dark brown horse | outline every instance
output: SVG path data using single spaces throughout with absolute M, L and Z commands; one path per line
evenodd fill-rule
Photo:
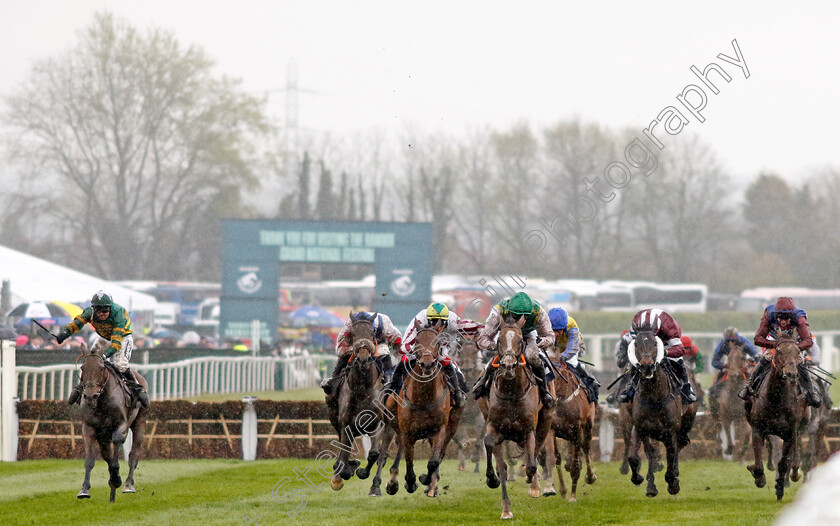
M 726 367 L 719 379 L 712 386 L 709 391 L 709 403 L 712 416 L 714 420 L 721 428 L 721 432 L 726 439 L 728 445 L 724 450 L 724 455 L 731 455 L 735 454 L 734 459 L 739 460 L 745 456 L 749 446 L 750 435 L 743 402 L 738 398 L 737 394 L 745 384 L 749 376 L 750 365 L 747 361 L 743 343 L 730 341 L 725 343 L 729 349 Z M 740 446 L 736 451 L 734 446 L 739 437 L 741 442 Z
M 339 437 L 339 456 L 334 465 L 334 472 L 331 482 L 332 489 L 338 491 L 344 486 L 344 480 L 350 479 L 354 472 L 361 479 L 366 479 L 372 466 L 379 458 L 379 433 L 375 432 L 382 422 L 381 408 L 375 402 L 383 386 L 381 376 L 375 357 L 377 345 L 373 323 L 377 315 L 368 316 L 364 313 L 351 313 L 349 317 L 352 321 L 348 343 L 352 354 L 349 364 L 337 395 L 333 398 L 328 397 L 327 403 L 331 421 Z M 371 448 L 367 458 L 368 464 L 366 468 L 358 468 L 360 461 L 350 459 L 350 454 L 360 450 L 356 439 L 367 433 L 371 440 Z
M 90 498 L 90 473 L 95 464 L 97 448 L 102 458 L 108 465 L 109 470 L 110 502 L 114 502 L 116 490 L 122 483 L 119 471 L 118 448 L 125 442 L 129 428 L 133 435 L 131 451 L 129 457 L 129 470 L 123 493 L 134 493 L 134 472 L 137 466 L 145 432 L 147 410 L 136 400 L 132 406 L 130 396 L 120 379 L 119 374 L 106 364 L 102 355 L 89 351 L 83 344 L 82 351 L 81 381 L 83 388 L 81 407 L 82 432 L 85 446 L 85 475 L 81 491 L 77 494 L 77 499 Z M 147 390 L 148 385 L 142 376 L 134 372 L 137 381 Z
M 644 480 L 639 473 L 640 466 L 639 449 L 645 438 L 657 440 L 663 443 L 666 449 L 666 461 L 667 467 L 665 477 L 670 495 L 674 495 L 680 492 L 679 475 L 679 451 L 689 443 L 688 434 L 692 427 L 696 413 L 696 403 L 683 406 L 679 390 L 673 386 L 663 363 L 665 357 L 664 344 L 649 330 L 640 330 L 628 351 L 628 357 L 638 372 L 639 384 L 631 408 L 633 427 L 631 438 L 630 454 L 628 459 L 632 473 L 630 481 L 639 486 Z M 647 485 L 646 496 L 655 497 L 658 493 L 654 480 L 654 467 L 651 460 L 655 455 L 652 442 L 645 442 L 645 448 L 648 461 Z
M 576 502 L 577 485 L 582 469 L 582 455 L 586 463 L 586 484 L 592 484 L 598 479 L 591 466 L 590 449 L 595 413 L 595 403 L 589 401 L 578 377 L 574 374 L 565 361 L 560 362 L 557 376 L 553 382 L 557 400 L 552 416 L 551 431 L 546 441 L 546 463 L 543 479 L 547 481 L 543 495 L 554 495 L 553 480 L 553 467 L 560 457 L 560 438 L 568 442 L 568 452 L 565 465 L 571 479 L 571 490 L 569 494 L 569 502 Z M 566 497 L 567 492 L 561 467 L 558 462 L 557 467 L 561 496 Z
M 766 480 L 762 463 L 762 452 L 765 441 L 770 435 L 778 436 L 783 442 L 781 457 L 777 464 L 776 482 L 775 487 L 777 499 L 782 500 L 787 475 L 794 481 L 799 480 L 799 443 L 801 435 L 811 416 L 811 412 L 798 390 L 798 367 L 802 359 L 796 340 L 796 332 L 790 336 L 777 331 L 775 352 L 770 370 L 762 381 L 754 401 L 749 401 L 745 403 L 748 420 L 752 428 L 752 437 L 755 459 L 755 464 L 747 466 L 752 474 L 757 487 L 764 487 Z
M 529 495 L 536 498 L 541 496 L 539 477 L 535 476 L 537 469 L 536 454 L 542 447 L 551 425 L 551 409 L 541 405 L 538 390 L 524 357 L 525 343 L 521 330 L 525 320 L 521 317 L 515 323 L 508 318 L 503 322 L 498 335 L 497 352 L 493 365 L 498 368 L 487 401 L 480 405 L 486 421 L 486 431 L 484 442 L 487 458 L 486 483 L 492 489 L 502 485 L 502 519 L 512 518 L 511 504 L 507 491 L 507 465 L 504 459 L 502 443 L 506 440 L 514 441 L 525 453 L 526 476 L 530 484 Z M 493 468 L 492 459 L 496 457 L 496 472 Z M 553 387 L 549 385 L 549 391 L 553 393 Z
M 464 408 L 451 408 L 450 395 L 440 361 L 440 338 L 442 326 L 434 328 L 422 327 L 415 321 L 417 332 L 414 348 L 417 357 L 404 382 L 397 404 L 398 440 L 406 461 L 405 488 L 410 494 L 417 490 L 417 478 L 414 471 L 414 449 L 416 440 L 431 439 L 431 452 L 427 467 L 427 473 L 419 475 L 419 482 L 427 487 L 425 494 L 429 497 L 436 497 L 438 493 L 439 467 L 445 454 L 446 448 L 457 430 Z M 395 483 L 398 472 L 398 459 L 391 471 L 392 478 L 385 490 L 390 494 L 396 493 Z M 388 408 L 393 406 L 390 398 Z

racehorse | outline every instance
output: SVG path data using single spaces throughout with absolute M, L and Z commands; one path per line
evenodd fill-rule
M 82 344 L 81 381 L 83 385 L 83 393 L 80 405 L 85 452 L 85 475 L 81 491 L 77 494 L 77 499 L 90 498 L 90 474 L 96 459 L 96 444 L 103 460 L 108 464 L 110 493 L 110 502 L 115 502 L 116 488 L 122 484 L 119 469 L 118 447 L 125 442 L 129 428 L 133 434 L 131 451 L 129 455 L 129 471 L 123 493 L 135 493 L 134 482 L 134 472 L 137 466 L 145 432 L 147 411 L 137 400 L 132 404 L 131 396 L 120 379 L 120 375 L 111 364 L 107 364 L 102 356 Z M 135 371 L 135 377 L 144 389 L 149 389 L 145 379 Z
M 504 440 L 510 440 L 518 444 L 525 452 L 526 472 L 527 479 L 530 484 L 529 495 L 536 498 L 541 496 L 539 477 L 535 476 L 537 469 L 536 454 L 542 447 L 551 425 L 551 409 L 542 405 L 531 373 L 524 356 L 525 344 L 521 331 L 525 318 L 521 317 L 515 323 L 509 318 L 502 323 L 498 336 L 497 353 L 492 364 L 499 369 L 495 376 L 487 401 L 480 404 L 486 423 L 484 442 L 487 458 L 486 481 L 489 488 L 496 488 L 502 483 L 502 519 L 512 518 L 511 505 L 507 490 L 507 465 L 504 459 L 502 444 Z M 496 472 L 492 467 L 492 458 L 496 457 Z M 554 388 L 549 385 L 549 390 L 553 395 Z
M 747 362 L 743 343 L 735 342 L 725 342 L 729 349 L 725 371 L 709 390 L 709 403 L 712 416 L 715 422 L 719 425 L 727 441 L 727 448 L 723 451 L 727 455 L 731 455 L 735 452 L 734 459 L 739 460 L 744 457 L 749 446 L 749 438 L 748 427 L 744 405 L 737 395 L 747 381 L 751 364 Z M 734 448 L 735 440 L 741 437 L 741 446 L 736 452 Z
M 397 405 L 398 440 L 406 460 L 405 488 L 410 494 L 417 490 L 417 480 L 427 487 L 425 494 L 429 497 L 436 497 L 438 493 L 439 467 L 445 454 L 446 448 L 454 435 L 465 408 L 451 408 L 450 394 L 440 362 L 440 335 L 443 327 L 423 327 L 415 320 L 417 332 L 414 349 L 417 357 L 405 380 L 399 398 L 400 403 L 394 404 L 389 397 L 387 408 Z M 426 473 L 416 477 L 414 470 L 414 447 L 417 440 L 431 438 L 431 451 Z M 392 478 L 385 490 L 390 494 L 397 492 L 398 457 L 391 469 Z
M 340 450 L 339 456 L 334 465 L 334 472 L 331 482 L 332 490 L 339 491 L 354 472 L 361 479 L 366 479 L 372 466 L 379 458 L 379 434 L 373 432 L 375 427 L 381 423 L 382 415 L 381 408 L 374 403 L 382 388 L 381 374 L 375 358 L 377 344 L 373 324 L 378 312 L 369 317 L 363 312 L 354 314 L 351 310 L 350 315 L 351 324 L 350 333 L 347 341 L 352 353 L 349 364 L 336 396 L 327 398 L 330 420 L 339 436 Z M 367 467 L 358 469 L 360 462 L 349 458 L 351 452 L 357 451 L 356 438 L 368 433 L 371 440 L 371 447 L 367 459 Z
M 591 466 L 590 449 L 595 413 L 595 403 L 589 401 L 578 377 L 574 374 L 565 361 L 561 360 L 553 385 L 556 393 L 557 401 L 551 416 L 551 430 L 546 441 L 546 464 L 542 479 L 547 480 L 544 495 L 554 495 L 553 480 L 553 469 L 560 456 L 560 439 L 568 440 L 568 454 L 566 460 L 565 469 L 569 472 L 571 480 L 571 490 L 569 494 L 569 502 L 576 502 L 576 489 L 582 466 L 581 455 L 582 452 L 586 462 L 586 484 L 592 484 L 598 479 Z M 567 492 L 561 467 L 558 463 L 557 467 L 561 496 L 565 498 Z
M 748 420 L 752 428 L 752 437 L 755 459 L 755 464 L 747 467 L 752 474 L 757 487 L 764 487 L 766 480 L 762 463 L 762 450 L 769 435 L 776 435 L 783 440 L 782 455 L 777 464 L 776 482 L 775 487 L 777 499 L 782 500 L 786 479 L 790 472 L 790 480 L 796 481 L 800 478 L 799 468 L 798 447 L 801 434 L 810 418 L 810 409 L 798 392 L 798 367 L 802 359 L 796 340 L 796 333 L 794 329 L 794 335 L 786 335 L 777 330 L 775 351 L 770 370 L 762 381 L 754 401 L 745 403 Z
M 679 475 L 679 451 L 690 442 L 688 434 L 692 427 L 696 413 L 696 403 L 683 406 L 679 390 L 673 386 L 663 363 L 665 357 L 664 344 L 650 329 L 643 329 L 637 333 L 636 340 L 629 345 L 628 358 L 639 373 L 639 384 L 632 403 L 631 411 L 633 426 L 629 462 L 632 473 L 631 480 L 635 485 L 640 485 L 644 480 L 639 473 L 640 463 L 639 448 L 646 437 L 660 441 L 665 445 L 667 467 L 665 477 L 670 495 L 674 495 L 680 492 Z M 645 442 L 645 449 L 648 460 L 647 486 L 646 495 L 654 498 L 658 493 L 654 480 L 654 466 L 651 460 L 655 455 L 652 442 Z

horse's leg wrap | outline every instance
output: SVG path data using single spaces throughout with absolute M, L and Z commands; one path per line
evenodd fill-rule
M 492 360 L 487 363 L 485 367 L 484 374 L 477 379 L 473 387 L 473 395 L 476 400 L 485 396 L 489 393 L 489 389 L 492 383 L 492 379 L 496 369 L 492 365 Z
M 805 393 L 806 404 L 812 407 L 820 407 L 821 401 L 817 393 L 810 374 L 808 372 L 804 364 L 799 364 L 797 368 L 801 387 Z
M 682 402 L 685 404 L 693 403 L 697 401 L 696 395 L 689 381 L 688 380 L 687 371 L 683 360 L 669 360 L 668 360 L 674 373 L 681 385 Z
M 526 362 L 536 378 L 536 383 L 539 390 L 540 398 L 543 405 L 550 408 L 554 406 L 554 399 L 548 390 L 545 378 L 545 370 L 541 360 L 537 359 L 535 364 L 530 361 Z
M 755 396 L 758 387 L 767 371 L 769 371 L 771 364 L 770 360 L 763 357 L 759 360 L 748 381 L 746 386 L 739 391 L 738 396 L 745 401 Z
M 332 395 L 334 381 L 347 366 L 352 355 L 349 351 L 339 356 L 331 377 L 322 381 L 321 385 L 320 385 L 327 395 Z
M 447 377 L 447 381 L 451 394 L 453 408 L 458 408 L 463 406 L 465 402 L 464 394 L 461 392 L 460 385 L 456 372 L 455 363 L 450 361 L 450 363 L 442 367 Z
M 140 383 L 135 378 L 133 373 L 130 368 L 126 368 L 122 373 L 123 377 L 125 378 L 126 384 L 133 397 L 136 397 L 145 408 L 149 407 L 150 401 L 146 392 Z
M 80 401 L 83 391 L 83 385 L 81 380 L 72 390 L 67 402 L 71 405 L 78 403 Z

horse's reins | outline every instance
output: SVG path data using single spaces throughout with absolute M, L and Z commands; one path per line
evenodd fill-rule
M 581 389 L 581 382 L 578 380 L 575 390 L 565 399 L 560 403 L 568 403 L 573 399 L 580 393 Z M 560 377 L 567 383 L 569 383 L 569 379 L 568 381 L 563 374 L 563 370 L 568 370 L 567 362 L 563 361 L 562 364 L 552 364 L 559 367 Z
M 445 402 L 447 390 L 443 390 L 439 399 L 433 403 L 423 406 L 414 405 L 407 396 L 407 387 L 404 383 L 402 390 L 404 394 L 403 398 L 412 410 L 421 411 L 429 411 L 435 409 Z M 417 359 L 427 356 L 433 356 L 437 354 L 424 345 L 422 352 L 417 354 Z M 432 328 L 423 328 L 417 332 L 417 337 L 422 332 L 434 332 L 439 334 L 439 332 Z M 439 356 L 434 359 L 439 360 Z
M 524 355 L 525 342 L 524 338 L 520 341 L 519 350 L 519 359 L 516 359 L 516 352 L 507 352 L 501 355 L 498 352 L 491 363 L 494 368 L 500 367 L 499 360 L 500 357 L 513 356 L 515 359 L 515 363 L 514 367 L 525 366 L 527 362 Z M 508 401 L 518 401 L 523 399 L 528 394 L 535 384 L 531 379 L 528 368 L 526 371 L 526 378 L 529 384 L 528 387 L 520 396 L 512 398 L 508 397 L 504 397 L 500 395 L 500 390 L 497 384 L 500 377 L 499 375 L 494 376 L 493 385 L 496 389 L 496 397 L 501 400 Z

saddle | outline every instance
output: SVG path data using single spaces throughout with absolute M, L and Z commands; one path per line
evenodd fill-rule
M 105 361 L 105 367 L 109 369 L 116 377 L 121 388 L 125 395 L 126 407 L 134 407 L 138 401 L 128 387 L 123 375 L 114 364 L 108 361 Z M 137 380 L 136 375 L 134 380 Z

